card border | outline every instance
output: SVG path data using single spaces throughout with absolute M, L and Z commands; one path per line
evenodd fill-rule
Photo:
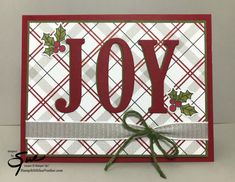
M 210 162 L 214 161 L 214 157 L 213 120 L 213 97 L 212 93 L 213 88 L 212 71 L 212 41 L 211 18 L 211 14 L 144 14 L 119 14 L 99 15 L 94 14 L 90 15 L 22 15 L 22 58 L 21 93 L 21 124 L 20 135 L 21 141 L 20 150 L 25 151 L 27 146 L 26 145 L 25 127 L 27 96 L 27 79 L 28 39 L 28 25 L 30 21 L 71 21 L 76 20 L 83 21 L 93 21 L 97 20 L 102 21 L 113 21 L 111 20 L 120 21 L 155 21 L 153 20 L 162 21 L 206 21 L 206 48 L 207 56 L 206 54 L 207 66 L 206 76 L 207 78 L 207 97 L 208 129 L 208 155 L 204 157 L 197 156 L 195 157 L 177 157 L 173 159 L 168 159 L 163 157 L 159 157 L 159 162 Z M 92 157 L 88 156 L 84 157 L 63 156 L 59 157 L 47 156 L 44 160 L 39 162 L 68 162 L 73 163 L 77 162 L 92 163 L 107 162 L 111 157 Z M 116 162 L 148 162 L 152 161 L 149 156 L 137 157 L 125 157 L 121 156 L 116 159 Z M 23 154 L 22 158 L 24 159 L 28 156 L 24 155 Z

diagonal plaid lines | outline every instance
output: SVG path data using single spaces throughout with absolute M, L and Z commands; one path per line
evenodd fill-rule
M 43 44 L 42 43 L 38 41 L 37 37 L 32 33 L 34 31 L 30 32 L 32 34 L 30 35 L 34 35 L 30 37 L 33 38 L 31 37 L 35 38 L 40 44 L 36 47 L 37 48 L 33 50 L 35 51 L 32 51 L 29 55 L 29 61 L 31 61 L 41 50 L 42 52 L 43 46 L 42 47 Z
M 49 152 L 47 152 L 47 155 L 51 155 L 55 154 L 58 149 L 62 147 L 61 146 L 67 141 L 65 140 L 60 140 L 60 141 L 55 143 L 57 144 L 53 146 Z
M 38 96 L 37 99 L 39 102 L 34 109 L 31 110 L 28 114 L 28 120 L 32 118 L 31 117 L 43 107 L 55 93 L 57 93 L 59 89 L 61 89 L 64 84 L 69 80 L 69 75 L 67 75 L 53 90 L 52 89 L 45 98 L 40 97 L 40 95 L 30 87 L 30 84 L 29 87 L 29 92 L 33 93 Z M 63 120 L 63 118 L 59 118 L 62 120 Z M 57 117 L 56 119 L 58 120 Z
M 200 22 L 185 23 L 183 22 L 174 23 L 154 22 L 147 23 L 143 22 L 84 22 L 48 23 L 47 22 L 35 24 L 29 28 L 29 75 L 32 75 L 29 80 L 28 87 L 28 110 L 27 119 L 36 120 L 43 118 L 49 121 L 65 121 L 68 114 L 58 112 L 54 106 L 55 101 L 60 97 L 67 99 L 69 95 L 69 51 L 67 50 L 63 53 L 53 54 L 52 58 L 46 57 L 43 53 L 44 47 L 41 39 L 45 29 L 49 29 L 53 30 L 61 24 L 66 30 L 68 39 L 79 34 L 78 30 L 82 31 L 81 36 L 85 39 L 85 43 L 82 48 L 82 101 L 80 107 L 75 111 L 82 122 L 99 121 L 99 118 L 107 118 L 107 122 L 121 122 L 123 113 L 108 113 L 100 103 L 96 88 L 95 77 L 96 64 L 99 51 L 103 44 L 111 38 L 118 37 L 126 41 L 133 53 L 135 66 L 135 88 L 131 102 L 127 109 L 134 109 L 140 112 L 148 123 L 154 127 L 158 125 L 166 123 L 190 121 L 199 122 L 205 122 L 205 80 L 204 76 L 206 59 L 205 52 L 200 46 L 205 38 L 205 24 Z M 158 44 L 154 49 L 160 65 L 162 62 L 166 49 L 163 45 L 164 40 L 171 39 L 179 39 L 181 44 L 174 54 L 167 73 L 165 81 L 165 93 L 164 100 L 166 109 L 169 107 L 169 101 L 168 94 L 172 88 L 184 91 L 188 88 L 191 88 L 195 95 L 189 102 L 197 108 L 198 114 L 191 118 L 187 118 L 179 112 L 169 112 L 165 115 L 148 113 L 151 99 L 151 85 L 141 47 L 137 44 L 139 39 L 150 39 L 157 40 Z M 58 140 L 28 140 L 28 152 L 34 154 L 41 153 L 45 153 L 49 155 L 57 155 L 61 154 L 70 155 L 110 155 L 114 154 L 125 140 L 107 141 L 88 141 L 82 140 L 76 141 Z M 122 81 L 120 77 L 115 74 L 120 70 L 122 65 L 122 60 L 119 49 L 112 48 L 110 52 L 109 80 L 112 86 L 109 91 L 110 96 L 110 100 L 113 104 L 117 102 L 122 88 Z M 176 143 L 180 150 L 180 155 L 206 155 L 207 144 L 202 141 L 186 141 L 180 140 Z M 131 143 L 132 149 L 126 149 L 121 155 L 149 155 L 149 146 L 148 141 L 140 138 Z M 50 69 L 46 69 L 44 64 L 39 61 L 43 58 L 51 63 Z M 168 153 L 172 153 L 173 148 L 169 148 Z M 52 35 L 55 32 L 46 32 Z M 37 79 L 33 75 L 37 74 Z M 193 36 L 190 32 L 194 32 Z
M 77 141 L 86 149 L 86 152 L 83 153 L 85 154 L 87 152 L 92 155 L 97 155 L 97 153 L 92 147 L 92 146 L 94 143 L 93 141 L 93 144 L 87 144 L 89 143 L 84 140 L 79 140 L 81 141 Z
M 205 63 L 205 59 L 204 57 L 199 61 L 197 61 L 199 62 L 195 64 L 187 73 L 186 75 L 185 73 L 185 76 L 181 78 L 175 86 L 177 86 L 174 88 L 178 89 L 182 86 L 184 82 L 192 76 L 192 74 L 193 74 Z M 205 85 L 201 80 L 199 80 L 200 84 L 204 85 L 202 86 L 200 87 L 202 87 L 206 86 Z M 198 81 L 197 83 L 199 84 Z
M 58 120 L 62 119 L 54 109 L 34 90 L 36 89 L 34 89 L 30 86 L 29 85 L 30 90 L 29 91 L 41 104 L 41 106 L 44 106 L 53 116 L 54 117 Z M 40 109 L 40 107 L 36 109 L 35 110 L 31 115 L 30 113 L 28 114 L 29 118 L 30 119 L 34 114 L 35 113 Z

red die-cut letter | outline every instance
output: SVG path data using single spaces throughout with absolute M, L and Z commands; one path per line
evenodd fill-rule
M 151 81 L 152 87 L 152 104 L 148 111 L 151 113 L 165 113 L 168 111 L 167 110 L 164 106 L 164 81 L 169 65 L 171 59 L 175 48 L 179 43 L 179 41 L 177 40 L 166 40 L 162 43 L 167 49 L 161 68 L 159 66 L 158 61 L 155 54 L 154 47 L 157 43 L 157 41 L 155 40 L 139 40 L 138 43 L 142 47 L 144 55 Z
M 76 110 L 80 104 L 81 100 L 81 47 L 83 43 L 84 45 L 85 40 L 83 39 L 67 39 L 66 42 L 70 47 L 70 80 L 69 78 L 70 84 L 69 103 L 69 104 L 66 108 L 66 100 L 62 98 L 58 99 L 55 103 L 55 106 L 57 110 L 61 112 L 66 113 L 72 112 Z
M 102 47 L 99 54 L 98 58 L 97 67 L 97 89 L 101 104 L 110 112 L 116 113 L 122 111 L 128 106 L 132 96 L 134 87 L 134 66 L 133 57 L 130 49 L 128 45 L 124 40 L 117 38 L 112 38 L 114 39 L 109 39 Z M 111 48 L 113 44 L 118 44 L 118 45 L 122 51 L 122 70 L 123 74 L 122 75 L 122 89 L 121 100 L 118 106 L 115 108 L 111 105 L 109 95 L 108 77 L 108 73 L 109 57 Z

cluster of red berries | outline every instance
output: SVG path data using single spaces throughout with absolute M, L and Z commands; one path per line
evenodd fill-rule
M 55 42 L 54 45 L 54 53 L 58 53 L 60 50 L 60 52 L 64 52 L 65 50 L 65 46 L 60 44 L 60 42 Z
M 181 107 L 182 106 L 182 102 L 181 101 L 177 101 L 173 99 L 171 99 L 170 102 L 171 106 L 170 104 L 170 108 L 169 106 L 170 111 L 174 112 L 175 111 L 177 107 Z

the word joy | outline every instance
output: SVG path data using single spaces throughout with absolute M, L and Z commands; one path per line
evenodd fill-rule
M 107 111 L 111 112 L 116 113 L 123 111 L 128 106 L 132 96 L 134 87 L 134 63 L 132 54 L 130 49 L 127 43 L 123 40 L 119 38 L 108 39 L 101 48 L 98 56 L 97 65 L 97 75 L 96 79 L 97 89 L 98 95 L 101 103 Z M 154 113 L 166 113 L 167 111 L 164 105 L 164 81 L 175 47 L 179 44 L 179 40 L 166 40 L 162 43 L 166 48 L 164 59 L 161 68 L 159 65 L 155 54 L 154 47 L 159 43 L 155 40 L 139 40 L 138 43 L 142 48 L 145 59 L 146 64 L 149 74 L 152 86 L 152 92 L 151 107 L 149 108 L 149 112 Z M 66 100 L 62 98 L 58 99 L 55 104 L 56 107 L 60 112 L 67 113 L 75 111 L 79 107 L 81 100 L 81 74 L 82 70 L 81 61 L 82 60 L 81 56 L 82 46 L 86 41 L 83 39 L 67 39 L 66 42 L 70 48 L 70 84 L 69 103 L 67 104 Z M 111 48 L 114 44 L 118 45 L 122 53 L 122 73 L 123 71 L 122 78 L 122 92 L 120 102 L 117 107 L 113 107 L 110 101 L 109 95 L 108 78 L 109 57 Z

